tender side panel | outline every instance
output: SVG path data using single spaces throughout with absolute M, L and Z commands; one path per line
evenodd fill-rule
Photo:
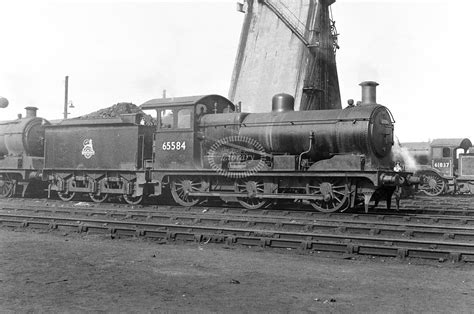
M 87 126 L 78 126 L 54 127 L 46 129 L 46 137 L 45 160 L 46 168 L 55 169 L 113 169 L 134 170 L 137 168 L 138 146 L 138 126 L 122 126 L 118 125 L 110 126 L 91 125 Z
M 459 172 L 460 176 L 459 179 L 463 179 L 474 180 L 474 154 L 472 155 L 461 155 L 459 161 Z

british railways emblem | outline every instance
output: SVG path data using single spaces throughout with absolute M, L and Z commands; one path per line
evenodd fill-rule
M 92 139 L 85 139 L 83 143 L 84 146 L 82 150 L 82 154 L 86 159 L 90 159 L 94 154 L 95 156 L 95 152 L 93 148 L 93 143 Z

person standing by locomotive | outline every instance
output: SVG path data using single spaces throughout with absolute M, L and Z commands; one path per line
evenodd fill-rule
M 393 169 L 396 172 L 400 172 L 404 169 L 403 168 L 401 165 L 400 161 L 397 161 Z

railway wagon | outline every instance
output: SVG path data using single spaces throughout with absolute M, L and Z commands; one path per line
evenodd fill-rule
M 92 119 L 86 120 L 80 119 L 64 120 L 60 123 L 45 127 L 45 165 L 43 171 L 44 180 L 50 182 L 48 192 L 56 191 L 61 199 L 67 201 L 72 199 L 76 193 L 88 193 L 91 199 L 96 202 L 102 202 L 110 196 L 121 196 L 127 203 L 136 204 L 142 200 L 144 187 L 146 182 L 145 173 L 145 163 L 152 159 L 153 137 L 153 126 L 140 125 L 140 117 L 136 114 L 127 114 L 119 118 L 107 119 Z
M 362 85 L 362 101 L 355 107 L 352 102 L 344 110 L 318 110 L 294 112 L 294 97 L 284 94 L 275 95 L 272 102 L 272 111 L 267 113 L 245 113 L 236 111 L 234 105 L 224 97 L 215 95 L 168 99 L 154 99 L 142 104 L 142 110 L 154 113 L 158 121 L 155 137 L 155 148 L 150 176 L 155 195 L 161 194 L 164 187 L 169 187 L 176 202 L 184 206 L 192 206 L 205 199 L 215 197 L 228 201 L 235 201 L 248 208 L 260 208 L 273 201 L 282 199 L 311 204 L 315 209 L 325 212 L 342 211 L 361 202 L 367 210 L 370 200 L 384 199 L 389 207 L 392 195 L 397 196 L 397 206 L 400 187 L 417 181 L 409 172 L 393 172 L 393 119 L 388 109 L 376 103 L 375 90 L 378 83 L 365 81 Z
M 421 180 L 419 188 L 422 192 L 428 195 L 433 196 L 449 193 L 474 193 L 474 153 L 469 150 L 473 143 L 467 138 L 453 138 L 451 139 L 435 139 L 430 142 L 423 142 L 401 143 L 402 147 L 406 147 L 408 151 L 415 160 L 416 164 L 415 175 L 419 176 Z

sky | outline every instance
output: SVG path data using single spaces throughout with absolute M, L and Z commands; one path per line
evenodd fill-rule
M 124 0 L 64 0 L 8 1 L 0 0 L 0 96 L 8 98 L 10 106 L 0 110 L 0 120 L 14 119 L 27 106 L 39 107 L 38 115 L 50 120 L 62 118 L 64 99 L 64 76 L 69 75 L 69 98 L 75 106 L 68 111 L 73 118 L 124 101 L 139 105 L 150 99 L 161 97 L 164 88 L 170 97 L 216 93 L 227 97 L 244 15 L 235 10 L 235 0 L 194 1 Z M 343 106 L 348 98 L 360 99 L 360 82 L 367 80 L 378 81 L 377 101 L 391 109 L 396 121 L 396 133 L 401 142 L 422 141 L 438 138 L 467 137 L 474 141 L 474 126 L 472 98 L 474 65 L 474 45 L 469 38 L 474 27 L 474 1 L 462 0 L 440 1 L 436 0 L 386 1 L 337 0 L 332 9 L 338 31 L 340 49 L 336 55 Z

